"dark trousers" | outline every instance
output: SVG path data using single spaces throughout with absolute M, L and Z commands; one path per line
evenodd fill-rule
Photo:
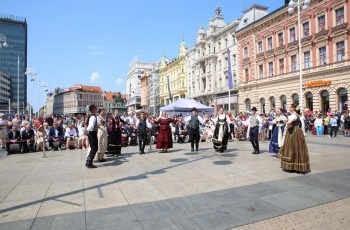
M 139 134 L 138 140 L 139 142 L 139 151 L 142 153 L 144 153 L 145 146 L 147 141 L 147 134 Z
M 6 142 L 6 148 L 8 153 L 10 154 L 10 145 L 13 144 L 19 144 L 19 151 L 21 151 L 22 147 L 22 143 L 20 142 L 16 142 L 18 143 L 14 142 L 16 143 L 9 142 Z
M 35 141 L 34 140 L 30 140 L 29 143 L 29 150 L 28 148 L 28 144 L 25 142 L 23 142 L 22 147 L 22 152 L 24 153 L 28 153 L 30 149 L 32 152 L 34 149 L 34 145 Z
M 324 133 L 322 134 L 327 135 L 329 134 L 328 127 L 327 125 L 324 125 Z
M 98 150 L 98 144 L 97 131 L 91 131 L 88 133 L 88 137 L 90 148 L 90 152 L 87 158 L 87 160 L 86 164 L 92 164 L 92 162 Z
M 260 151 L 259 148 L 258 136 L 259 128 L 260 127 L 256 126 L 254 127 L 250 127 L 250 132 L 249 134 L 250 138 L 250 142 L 251 142 L 253 147 L 255 151 Z
M 194 143 L 196 143 L 196 148 L 198 151 L 200 136 L 199 128 L 190 128 L 190 137 L 191 145 L 191 149 L 194 149 Z
M 53 144 L 54 140 L 50 137 L 49 139 L 48 137 L 49 147 L 51 147 L 53 149 L 54 148 Z M 59 140 L 58 139 L 59 145 L 58 147 L 61 148 L 62 142 L 64 142 L 64 138 L 58 138 Z
M 336 126 L 331 126 L 331 129 L 330 136 L 333 137 L 333 133 L 334 133 L 334 137 L 338 137 L 337 136 L 338 127 Z

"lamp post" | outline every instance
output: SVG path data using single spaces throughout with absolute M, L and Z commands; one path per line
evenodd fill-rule
M 288 13 L 291 14 L 295 13 L 294 12 L 294 9 L 297 8 L 298 24 L 297 22 L 298 30 L 298 38 L 299 58 L 299 81 L 300 79 L 299 85 L 300 89 L 299 102 L 300 106 L 300 110 L 302 113 L 304 109 L 303 96 L 302 84 L 303 86 L 302 78 L 302 68 L 301 64 L 302 60 L 301 53 L 301 35 L 300 16 L 300 9 L 302 9 L 304 11 L 308 10 L 311 2 L 311 0 L 291 0 L 289 3 Z
M 46 89 L 45 90 L 44 92 L 47 92 L 49 87 L 49 85 L 45 83 L 39 86 Z M 47 105 L 44 105 L 43 108 L 43 116 L 45 116 L 45 106 Z M 39 96 L 40 98 L 40 93 Z
M 191 92 L 190 90 L 191 95 L 191 99 L 193 99 L 193 82 L 192 84 L 193 80 L 193 65 L 195 57 L 193 56 L 191 60 L 191 70 L 190 68 L 191 72 L 190 78 L 190 82 Z
M 19 63 L 20 65 L 19 58 L 19 54 L 18 57 L 18 62 L 17 60 L 18 67 L 17 65 L 18 69 L 17 69 L 18 71 L 17 76 L 18 74 L 17 79 L 17 111 L 18 117 L 20 113 L 19 112 Z
M 36 80 L 32 77 L 36 75 L 35 69 L 30 67 L 28 69 L 27 67 L 25 74 L 28 76 L 30 76 L 29 88 L 28 92 L 29 96 L 28 98 L 29 98 L 27 105 L 29 109 L 29 112 L 30 120 L 32 119 L 31 104 L 30 105 L 31 91 L 31 82 Z

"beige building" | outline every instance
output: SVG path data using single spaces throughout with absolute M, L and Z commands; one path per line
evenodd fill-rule
M 103 93 L 104 97 L 104 106 L 103 106 L 107 113 L 113 113 L 115 109 L 117 109 L 121 111 L 125 111 L 127 110 L 126 105 L 126 95 L 119 92 L 108 92 L 104 91 Z
M 45 108 L 45 114 L 53 114 L 54 102 L 54 94 L 53 92 L 49 92 L 47 95 L 46 99 Z
M 230 92 L 231 95 L 230 100 L 230 110 L 236 110 L 237 106 L 237 70 L 237 48 L 235 32 L 239 22 L 238 20 L 228 24 L 225 22 L 219 6 L 215 9 L 215 16 L 209 20 L 209 23 L 206 32 L 202 26 L 199 29 L 195 46 L 188 50 L 186 55 L 187 67 L 187 78 L 188 82 L 187 93 L 189 97 L 194 98 L 206 105 L 214 106 L 216 110 L 223 106 L 225 109 L 229 109 L 228 84 L 228 53 L 230 53 L 231 67 L 234 87 Z
M 149 104 L 149 80 L 151 73 L 152 70 L 144 70 L 143 72 L 142 70 L 141 81 L 141 102 L 140 106 L 145 110 L 149 110 L 150 105 Z

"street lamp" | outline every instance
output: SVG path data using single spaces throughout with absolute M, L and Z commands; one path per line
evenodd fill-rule
M 2 34 L 0 34 L 0 50 L 2 47 L 7 48 L 8 46 L 8 44 L 6 42 L 6 36 Z
M 19 112 L 19 66 L 20 62 L 19 60 L 19 56 L 18 54 L 18 59 L 17 63 L 18 65 L 18 69 L 17 84 L 17 111 L 18 117 L 20 113 Z
M 299 58 L 299 76 L 300 80 L 299 85 L 300 89 L 299 101 L 300 107 L 300 111 L 303 112 L 304 108 L 303 100 L 303 96 L 302 85 L 303 85 L 302 78 L 302 68 L 301 64 L 302 60 L 301 53 L 301 35 L 300 16 L 300 8 L 304 11 L 308 10 L 311 2 L 311 0 L 291 0 L 289 3 L 288 13 L 291 14 L 292 14 L 294 13 L 294 9 L 297 8 L 298 24 L 297 22 L 298 30 L 298 34 L 299 38 L 298 38 Z
M 44 92 L 48 92 L 49 85 L 45 83 L 41 85 L 39 86 L 46 89 L 45 90 Z M 45 109 L 46 103 L 43 107 L 43 114 L 45 117 Z M 39 96 L 40 98 L 40 93 Z
M 31 91 L 31 82 L 36 80 L 32 77 L 36 75 L 35 69 L 30 67 L 28 69 L 27 67 L 25 74 L 28 76 L 30 76 L 29 88 L 28 93 L 29 95 L 27 105 L 29 109 L 29 112 L 30 120 L 32 119 L 31 104 L 30 105 Z

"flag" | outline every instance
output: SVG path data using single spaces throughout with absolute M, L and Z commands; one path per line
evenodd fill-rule
M 172 101 L 172 98 L 170 86 L 170 78 L 171 77 L 167 76 L 167 80 L 168 92 L 169 100 Z
M 231 66 L 230 55 L 230 51 L 229 48 L 227 52 L 228 56 L 228 89 L 233 89 L 234 85 L 233 84 L 233 80 Z

